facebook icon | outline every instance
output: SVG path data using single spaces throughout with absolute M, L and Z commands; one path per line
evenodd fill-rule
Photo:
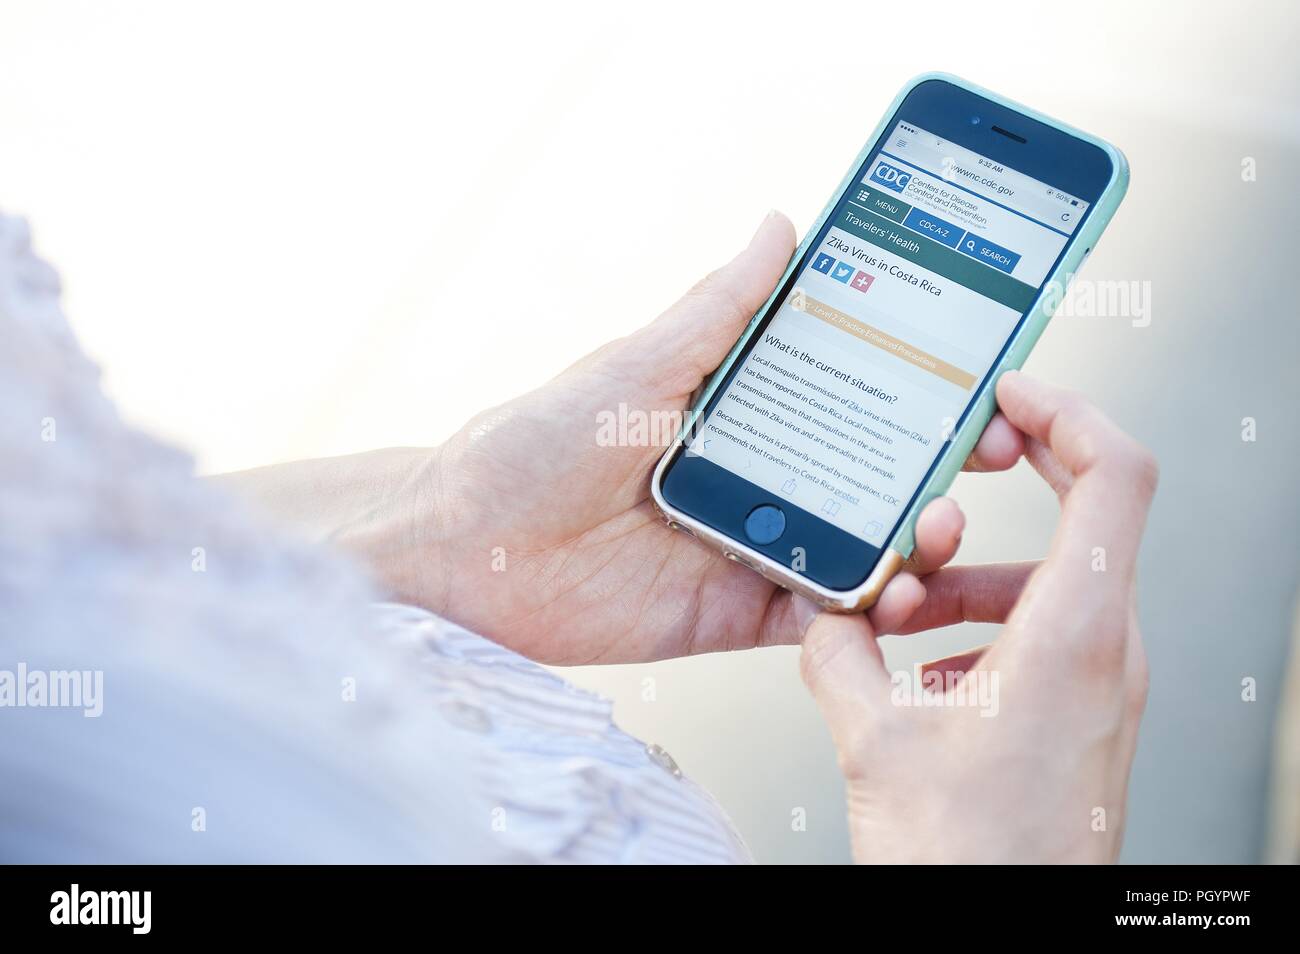
M 811 265 L 812 269 L 822 273 L 829 273 L 836 260 L 827 254 L 821 252 Z
M 911 174 L 882 161 L 876 167 L 871 174 L 870 178 L 875 181 L 898 193 L 902 193 L 910 181 Z

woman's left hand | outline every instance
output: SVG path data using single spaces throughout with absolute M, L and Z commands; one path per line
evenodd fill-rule
M 628 446 L 600 439 L 601 414 L 665 412 L 680 420 L 691 395 L 718 365 L 779 280 L 795 247 L 793 229 L 786 217 L 771 213 L 741 255 L 703 280 L 663 315 L 634 334 L 605 345 L 543 387 L 476 417 L 431 456 L 407 486 L 405 545 L 382 573 L 401 595 L 540 661 L 564 664 L 633 662 L 777 643 L 792 639 L 790 594 L 687 536 L 667 529 L 649 501 L 649 476 L 664 448 L 661 441 Z M 870 615 L 877 633 L 898 630 L 927 598 L 923 579 L 954 557 L 965 521 L 955 502 L 943 497 L 931 503 L 918 521 L 916 552 L 906 571 L 891 580 Z M 939 574 L 924 616 L 940 624 L 965 615 L 990 614 L 1013 603 L 1026 573 L 1005 568 L 968 568 Z M 1000 471 L 1014 464 L 1024 449 L 1021 434 L 999 415 L 990 423 L 967 467 Z
M 650 474 L 675 430 L 638 440 L 608 440 L 608 418 L 644 414 L 643 421 L 680 421 L 692 394 L 719 364 L 780 279 L 794 248 L 793 228 L 776 212 L 763 221 L 747 248 L 649 325 L 596 351 L 541 388 L 474 418 L 441 448 L 383 450 L 346 457 L 281 464 L 214 479 L 264 504 L 273 514 L 315 540 L 340 546 L 364 562 L 395 597 L 426 607 L 538 660 L 562 664 L 636 662 L 796 640 L 789 593 L 695 540 L 665 527 L 649 500 Z M 953 500 L 932 501 L 918 520 L 915 552 L 906 569 L 888 584 L 869 616 L 876 633 L 910 631 L 967 619 L 994 619 L 1015 601 L 1027 573 L 1023 567 L 943 568 L 955 553 L 966 521 Z M 999 414 L 990 422 L 966 468 L 1001 471 L 1015 464 L 1025 447 L 1020 433 Z

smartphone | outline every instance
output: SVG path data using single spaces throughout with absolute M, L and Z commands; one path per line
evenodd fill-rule
M 929 501 L 945 492 L 995 410 L 994 386 L 1001 371 L 1021 367 L 1072 277 L 1096 243 L 1127 189 L 1127 162 L 1116 147 L 946 73 L 918 76 L 902 90 L 795 254 L 775 290 L 695 402 L 676 441 L 661 459 L 652 478 L 652 498 L 670 527 L 696 536 L 734 560 L 829 609 L 850 612 L 869 608 L 912 551 L 915 519 Z

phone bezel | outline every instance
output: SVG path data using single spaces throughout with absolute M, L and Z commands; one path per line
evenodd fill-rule
M 819 247 L 848 191 L 861 179 L 897 122 L 903 120 L 1088 201 L 1089 206 L 1028 309 L 1022 314 L 985 378 L 977 385 L 950 438 L 920 482 L 883 544 L 878 548 L 693 454 L 682 467 L 682 437 L 662 457 L 651 484 L 654 500 L 671 524 L 696 533 L 738 560 L 832 608 L 853 609 L 869 604 L 910 551 L 910 531 L 924 491 L 958 446 L 973 443 L 968 433 L 973 417 L 1001 371 L 1018 364 L 1007 359 L 1040 310 L 1044 291 L 1084 240 L 1094 241 L 1099 228 L 1090 228 L 1089 219 L 1099 214 L 1108 219 L 1112 208 L 1099 212 L 1103 197 L 1128 180 L 1122 156 L 1110 145 L 950 76 L 929 73 L 905 87 L 857 158 L 814 227 L 809 231 L 773 295 L 756 315 L 690 414 L 683 436 L 714 407 L 792 287 L 806 260 Z M 779 503 L 787 513 L 788 531 L 773 545 L 758 547 L 743 537 L 743 516 L 760 503 Z M 806 562 L 802 572 L 790 568 L 783 557 L 798 545 Z M 1027 341 L 1031 346 L 1046 319 L 1045 314 Z M 1013 137 L 998 132 L 994 127 L 1013 132 Z M 906 529 L 906 546 L 898 545 Z

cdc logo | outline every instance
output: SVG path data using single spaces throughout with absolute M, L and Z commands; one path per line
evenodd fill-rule
M 898 193 L 902 193 L 910 180 L 911 174 L 898 169 L 884 162 L 880 162 L 872 173 L 871 178 Z

